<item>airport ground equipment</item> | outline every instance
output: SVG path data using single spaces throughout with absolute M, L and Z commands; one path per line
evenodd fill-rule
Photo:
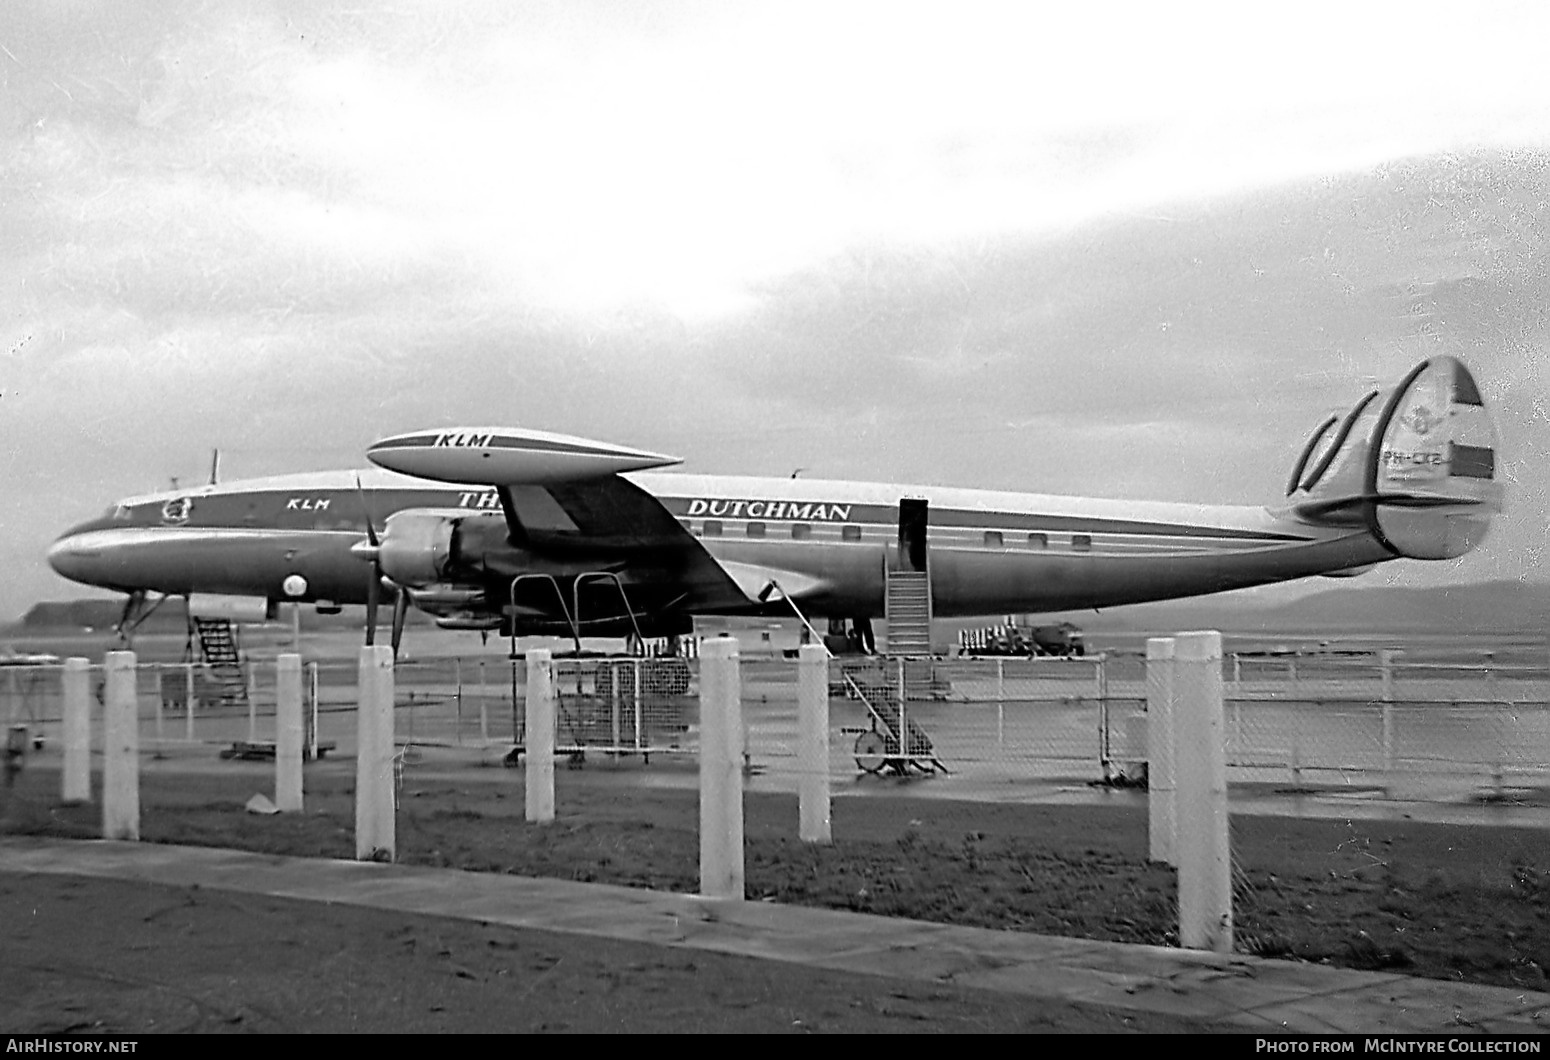
M 928 774 L 949 772 L 937 756 L 929 736 L 906 714 L 909 695 L 909 661 L 905 657 L 873 656 L 841 656 L 838 687 L 831 681 L 830 694 L 849 694 L 865 705 L 871 722 L 867 728 L 842 728 L 842 734 L 856 736 L 854 755 L 858 768 L 868 773 L 878 774 L 885 769 L 904 777 L 913 769 Z M 787 601 L 814 643 L 823 645 L 832 665 L 837 660 L 832 650 L 791 598 L 772 579 L 771 588 Z M 929 647 L 930 580 L 924 584 L 927 641 Z M 927 649 L 925 661 L 932 695 L 936 694 L 936 680 Z M 890 665 L 897 673 L 897 686 L 891 683 Z M 890 645 L 894 635 L 890 625 Z
M 675 656 L 647 657 L 555 658 L 554 663 L 555 707 L 555 753 L 567 755 L 574 766 L 583 764 L 588 751 L 614 756 L 639 755 L 648 765 L 652 754 L 680 753 L 688 749 L 689 720 L 694 716 L 690 665 L 687 659 Z M 515 766 L 526 751 L 525 713 L 515 707 L 519 698 L 514 695 L 514 746 L 503 759 L 507 766 Z
M 998 625 L 960 630 L 959 635 L 960 653 L 969 656 L 1004 657 L 1042 656 L 1072 657 L 1085 655 L 1085 645 L 1080 628 L 1068 622 L 1037 626 L 1020 626 L 1009 621 Z
M 842 733 L 856 736 L 853 752 L 857 767 L 866 773 L 877 774 L 885 770 L 904 777 L 914 770 L 927 774 L 949 772 L 937 756 L 930 738 L 914 720 L 908 717 L 909 677 L 906 660 L 875 656 L 858 659 L 848 658 L 839 661 L 842 680 L 848 692 L 866 706 L 871 723 L 865 728 L 843 728 Z
M 230 619 L 220 618 L 210 619 L 191 616 L 189 620 L 189 640 L 188 657 L 192 662 L 192 640 L 197 637 L 200 657 L 218 684 L 220 702 L 227 705 L 246 705 L 248 696 L 246 669 L 241 656 L 236 629 Z
M 887 634 L 887 651 L 890 656 L 905 657 L 926 657 L 931 655 L 930 633 L 931 629 L 931 598 L 928 573 L 924 571 L 892 570 L 886 573 L 885 613 L 888 625 Z

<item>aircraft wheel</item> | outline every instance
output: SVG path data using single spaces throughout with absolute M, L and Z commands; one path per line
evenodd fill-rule
M 883 736 L 875 731 L 867 731 L 858 736 L 854 748 L 854 755 L 857 766 L 865 772 L 874 774 L 880 772 L 886 761 L 885 753 L 886 748 Z

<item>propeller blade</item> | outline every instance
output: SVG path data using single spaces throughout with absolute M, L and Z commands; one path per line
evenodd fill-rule
M 391 645 L 394 659 L 396 660 L 403 634 L 408 609 L 410 602 L 408 592 L 401 587 L 394 602 L 392 620 Z
M 357 473 L 355 483 L 364 514 L 367 539 L 367 543 L 358 543 L 351 548 L 352 553 L 370 562 L 370 578 L 367 591 L 367 614 L 365 636 L 365 645 L 369 647 L 375 644 L 383 572 L 380 560 L 381 543 L 374 526 L 374 518 L 368 498 Z M 395 639 L 394 649 L 396 654 L 397 643 Z
M 375 549 L 380 547 L 380 542 L 374 527 L 374 519 L 368 497 L 357 473 L 355 480 L 357 491 L 360 497 L 365 518 L 367 536 L 371 546 Z

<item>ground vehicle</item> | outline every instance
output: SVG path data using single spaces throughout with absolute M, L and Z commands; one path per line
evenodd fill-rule
M 1031 627 L 1019 626 L 1009 622 L 995 626 L 962 630 L 959 637 L 962 654 L 980 656 L 1081 656 L 1085 654 L 1085 646 L 1080 628 L 1071 623 L 1065 622 Z

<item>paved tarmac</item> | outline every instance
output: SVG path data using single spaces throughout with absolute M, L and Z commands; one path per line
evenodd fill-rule
M 1550 1030 L 1550 994 L 1331 968 L 1301 963 L 963 927 L 759 902 L 733 902 L 605 885 L 397 865 L 263 855 L 229 850 L 152 844 L 0 837 L 0 872 L 99 877 L 314 901 L 647 943 L 1003 992 L 1010 995 L 1100 1005 L 1118 1012 L 1173 1014 L 1228 1032 L 1401 1034 L 1440 1033 L 1540 1034 Z

